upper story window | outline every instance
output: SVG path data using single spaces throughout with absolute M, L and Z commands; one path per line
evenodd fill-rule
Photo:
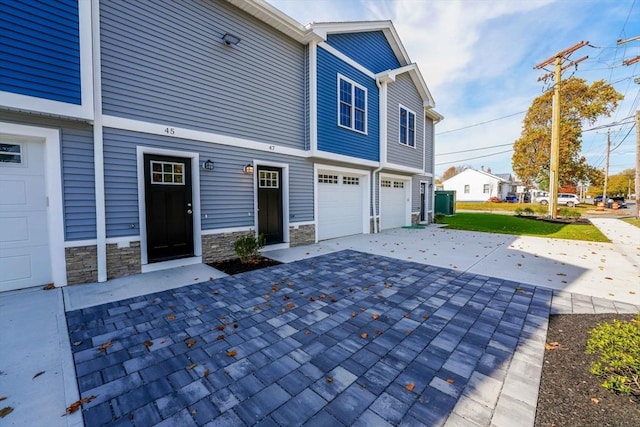
M 464 193 L 466 194 L 470 193 L 470 185 L 464 185 Z
M 338 74 L 338 98 L 339 102 L 338 115 L 338 120 L 339 126 L 347 128 L 362 133 L 366 133 L 367 129 L 367 90 L 362 86 Z
M 487 194 L 490 193 L 490 185 L 488 184 L 484 184 L 483 187 L 483 193 Z
M 415 113 L 409 110 L 402 106 L 400 106 L 399 133 L 399 141 L 400 143 L 411 147 L 415 147 L 416 126 Z

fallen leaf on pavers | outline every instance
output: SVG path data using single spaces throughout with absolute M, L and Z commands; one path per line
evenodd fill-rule
M 291 287 L 294 286 L 294 283 L 292 282 L 289 282 L 288 281 L 287 286 Z
M 376 320 L 381 316 L 378 314 L 373 314 L 371 317 L 375 320 Z
M 154 343 L 151 341 L 148 340 L 143 342 L 143 346 L 147 347 L 148 348 L 152 346 L 153 346 Z
M 285 307 L 284 309 L 283 307 L 281 310 L 281 313 L 285 313 L 286 311 Z
M 98 346 L 98 352 L 105 352 L 106 350 L 107 349 L 112 346 L 112 340 L 108 340 L 108 341 Z
M 271 298 L 270 294 L 266 294 L 263 296 L 266 300 L 267 299 Z
M 315 300 L 316 299 L 312 296 L 309 297 L 309 302 L 314 302 Z
M 351 315 L 352 319 L 354 317 L 356 317 L 356 312 L 352 312 Z
M 349 292 L 352 292 L 350 293 L 354 292 L 355 289 L 352 287 L 350 287 L 349 290 Z
M 203 374 L 203 375 L 205 378 L 209 376 L 210 374 L 210 370 L 208 369 L 206 369 Z
M 333 304 L 334 303 L 338 301 L 334 296 L 330 295 L 330 300 Z
M 404 318 L 410 318 L 410 314 L 408 313 L 407 312 L 404 316 Z
M 55 285 L 52 283 L 50 283 L 46 285 L 41 289 L 46 290 L 50 290 L 55 289 Z
M 236 322 L 234 322 L 232 326 L 234 329 L 238 328 L 238 323 Z
M 517 267 L 522 267 L 522 264 L 518 263 L 517 262 Z
M 209 280 L 212 281 L 214 280 L 214 277 L 212 276 L 210 276 Z
M 166 341 L 164 338 L 160 340 L 160 344 L 164 344 Z
M 189 348 L 193 347 L 196 343 L 197 341 L 195 339 L 191 339 L 186 342 L 188 348 Z
M 423 319 L 428 319 L 429 317 L 429 315 L 427 314 L 423 314 Z
M 176 306 L 174 305 L 170 305 L 168 306 L 171 310 L 175 309 Z
M 195 363 L 192 364 L 187 367 L 187 370 L 193 370 L 196 366 L 197 368 L 197 364 Z
M 292 302 L 291 302 L 287 304 L 287 308 L 291 309 L 295 308 L 295 304 Z
M 405 330 L 405 334 L 409 335 L 410 334 L 414 331 L 410 329 L 406 329 L 408 330 Z
M 74 346 L 78 346 L 81 345 L 83 341 L 76 341 L 75 343 L 74 341 L 72 345 Z
M 591 397 L 591 401 L 595 404 L 599 404 L 600 403 L 600 399 L 599 399 L 595 397 Z
M 7 397 L 5 396 L 0 396 L 0 401 L 3 401 L 7 399 Z
M 616 296 L 612 293 L 609 293 L 608 295 L 614 297 L 612 296 Z
M 411 392 L 413 391 L 415 387 L 415 383 L 413 382 L 408 383 L 405 387 L 405 389 Z
M 88 403 L 95 399 L 98 396 L 94 395 L 89 396 L 76 401 L 66 408 L 66 412 L 67 414 L 71 414 L 77 412 L 80 408 L 82 404 Z
M 37 373 L 32 377 L 32 380 L 44 374 L 47 371 L 41 371 Z
M 237 354 L 237 350 L 229 350 L 231 351 L 227 351 L 226 355 L 229 357 L 235 357 Z
M 558 273 L 555 275 L 562 276 L 567 276 L 567 274 L 563 273 Z
M 255 311 L 259 311 L 261 310 L 259 306 L 254 306 L 253 310 Z
M 633 294 L 632 295 L 636 293 L 637 292 L 631 291 L 629 291 L 629 294 Z
M 387 283 L 384 284 L 385 288 L 391 288 L 392 286 L 391 284 Z
M 376 330 L 376 336 L 378 336 L 382 335 L 383 331 L 381 330 Z
M 175 314 L 171 313 L 173 314 L 169 314 L 167 317 L 168 320 L 174 320 L 176 318 Z
M 219 291 L 218 290 L 214 290 L 213 293 L 214 295 L 218 295 L 219 293 Z
M 360 333 L 362 334 L 360 335 L 362 339 L 366 339 L 368 336 L 369 335 L 365 332 L 362 332 L 364 333 Z
M 561 346 L 559 342 L 552 342 L 550 343 L 545 344 L 545 349 L 548 350 L 553 350 Z
M 366 309 L 363 307 L 361 307 L 360 310 L 362 312 L 364 312 Z
M 222 334 L 221 334 L 217 336 L 217 340 L 222 340 L 226 337 Z
M 194 409 L 191 410 L 191 414 L 194 415 L 196 415 L 198 412 L 198 410 L 194 408 Z
M 8 406 L 1 409 L 0 410 L 0 418 L 4 418 L 5 416 L 9 414 L 13 411 L 13 407 L 9 406 Z
M 326 295 L 324 294 L 320 294 L 319 298 L 321 299 L 325 299 L 326 297 Z
M 285 295 L 283 299 L 284 301 L 288 301 L 290 298 L 290 296 L 289 295 Z
M 448 378 L 446 381 L 447 383 L 452 384 L 456 381 L 455 380 L 451 378 Z
M 603 279 L 609 280 L 613 280 L 613 278 L 607 276 Z
M 226 325 L 220 325 L 216 328 L 220 331 L 223 331 L 226 327 Z
M 333 382 L 333 378 L 331 377 L 327 377 L 326 379 L 327 383 L 331 383 Z
M 309 330 L 305 330 L 304 333 L 306 335 L 310 335 L 311 333 L 311 331 Z

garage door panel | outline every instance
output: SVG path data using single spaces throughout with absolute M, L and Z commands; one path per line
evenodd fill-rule
M 362 178 L 357 176 L 329 171 L 320 171 L 318 177 L 318 239 L 321 240 L 362 233 L 363 227 L 363 210 L 364 206 L 362 184 Z
M 27 142 L 13 143 L 4 139 L 0 142 L 3 153 L 17 153 L 9 162 L 6 154 L 0 162 L 0 273 L 0 291 L 5 291 L 39 285 L 51 282 L 51 265 L 49 251 L 44 166 L 44 144 L 37 142 Z
M 406 225 L 407 201 L 407 194 L 406 190 L 408 183 L 404 181 L 389 179 L 383 179 L 381 182 L 381 229 L 399 228 Z

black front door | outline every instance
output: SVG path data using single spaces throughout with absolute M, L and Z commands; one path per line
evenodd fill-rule
M 425 203 L 426 199 L 426 183 L 422 182 L 421 184 L 420 182 L 420 221 L 424 222 L 425 220 L 426 222 L 426 207 Z
M 259 166 L 257 171 L 258 177 L 258 234 L 264 235 L 266 244 L 283 243 L 283 213 L 282 182 L 282 169 L 273 167 Z
M 191 174 L 190 159 L 184 158 L 145 154 L 144 159 L 147 242 L 147 253 L 149 263 L 194 256 L 193 233 Z

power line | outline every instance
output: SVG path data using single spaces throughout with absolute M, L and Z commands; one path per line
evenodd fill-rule
M 502 144 L 471 149 L 457 151 L 444 153 L 439 153 L 435 155 L 437 156 L 455 154 L 474 151 L 478 151 L 487 149 L 492 148 L 507 146 L 511 146 L 514 144 L 512 143 L 505 143 L 507 144 Z
M 477 123 L 463 127 L 434 134 L 436 135 L 440 135 L 454 132 L 474 127 L 486 124 L 500 120 L 518 115 L 524 113 L 526 113 L 526 109 L 525 111 L 522 111 L 505 116 Z
M 469 158 L 446 162 L 436 163 L 435 166 L 439 166 L 443 165 L 456 163 L 463 162 L 470 160 L 474 160 L 476 159 L 490 157 L 511 152 L 514 150 L 512 149 L 508 150 L 507 150 L 499 152 L 486 155 Z

